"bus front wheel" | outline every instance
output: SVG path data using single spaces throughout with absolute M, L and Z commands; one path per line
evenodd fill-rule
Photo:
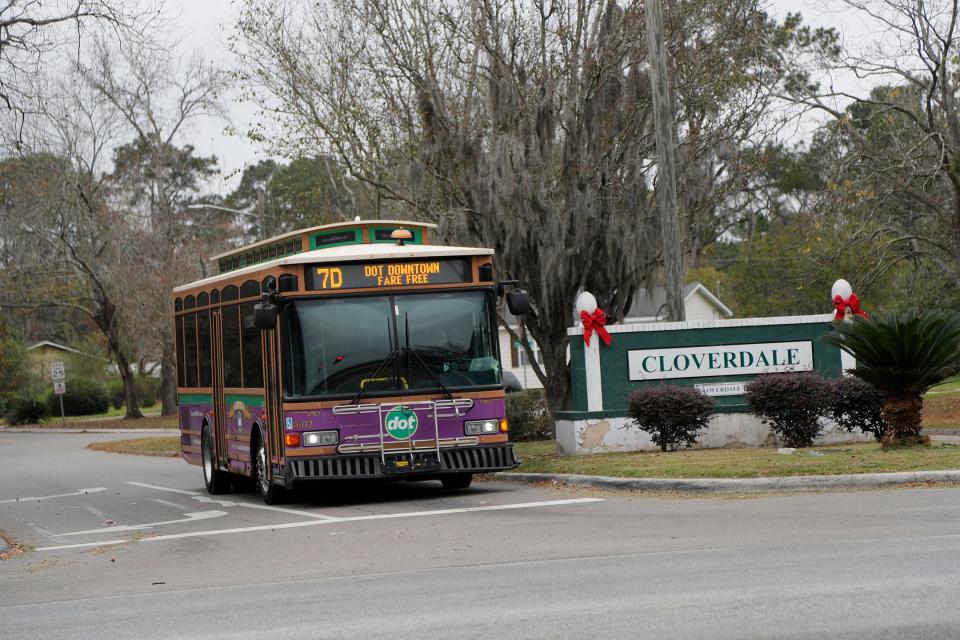
M 269 474 L 268 459 L 266 449 L 262 435 L 258 435 L 256 439 L 255 454 L 253 468 L 253 476 L 257 491 L 260 496 L 267 505 L 279 504 L 283 502 L 285 497 L 285 492 L 284 488 L 272 483 Z
M 207 491 L 212 495 L 220 495 L 228 492 L 230 487 L 230 483 L 226 472 L 217 469 L 217 465 L 209 427 L 205 425 L 203 428 L 201 438 L 201 449 L 202 465 L 205 484 Z
M 454 474 L 446 475 L 441 478 L 442 486 L 446 489 L 451 490 L 466 489 L 472 484 L 473 474 L 467 473 L 460 473 L 458 474 Z

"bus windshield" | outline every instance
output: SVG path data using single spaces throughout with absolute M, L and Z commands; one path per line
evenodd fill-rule
M 486 291 L 359 297 L 297 301 L 286 307 L 284 314 L 285 372 L 287 396 L 294 397 L 352 396 L 363 390 L 365 396 L 493 386 L 501 384 L 501 370 L 497 355 L 497 330 L 493 294 Z

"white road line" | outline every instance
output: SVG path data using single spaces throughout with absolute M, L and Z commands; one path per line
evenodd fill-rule
M 308 517 L 323 520 L 330 520 L 335 518 L 333 517 L 311 512 L 284 508 L 259 504 L 218 499 L 207 496 L 197 495 L 192 498 L 199 502 L 216 504 L 226 507 L 243 507 L 261 510 L 270 511 L 303 517 Z
M 119 525 L 94 529 L 57 534 L 58 537 L 95 534 L 110 533 L 118 531 L 131 531 L 147 529 L 157 526 L 163 525 L 197 521 L 229 515 L 224 511 L 206 511 L 204 512 L 184 513 L 185 518 L 165 521 L 161 521 L 134 525 Z
M 338 524 L 346 522 L 447 515 L 467 513 L 545 507 L 592 503 L 605 501 L 598 498 L 578 498 L 571 499 L 473 507 L 363 516 L 336 518 L 325 520 L 314 520 L 272 525 L 266 525 L 171 534 L 142 538 L 138 542 L 162 541 L 198 537 L 309 527 L 335 523 Z M 41 547 L 36 548 L 36 551 L 48 551 L 116 545 L 131 542 L 125 538 L 105 541 L 87 543 Z
M 302 517 L 306 517 L 324 520 L 330 520 L 332 516 L 327 516 L 320 514 L 311 512 L 272 506 L 214 498 L 194 492 L 165 487 L 150 484 L 128 481 L 125 483 L 128 484 L 157 490 L 189 495 L 195 500 L 205 503 L 217 504 L 226 507 L 243 507 L 288 514 Z
M 137 482 L 131 481 L 127 481 L 126 484 L 157 490 L 193 496 L 202 495 L 197 492 L 164 487 L 151 484 Z
M 81 489 L 77 491 L 69 493 L 45 496 L 31 497 L 25 497 L 0 500 L 0 504 L 24 502 L 29 502 L 52 499 L 56 498 L 76 496 L 90 494 L 99 493 L 107 491 L 109 489 L 102 487 L 97 487 L 95 488 Z

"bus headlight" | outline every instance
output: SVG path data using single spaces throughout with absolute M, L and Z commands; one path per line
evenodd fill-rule
M 302 434 L 302 438 L 303 446 L 314 446 L 335 445 L 338 441 L 338 432 L 334 430 L 329 431 L 307 432 Z
M 499 425 L 499 421 L 495 419 L 490 419 L 488 420 L 480 420 L 466 421 L 464 424 L 466 435 L 471 435 L 494 434 L 498 432 Z

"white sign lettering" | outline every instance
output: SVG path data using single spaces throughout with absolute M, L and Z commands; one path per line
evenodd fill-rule
M 55 361 L 51 363 L 51 379 L 54 381 L 61 380 L 65 380 L 65 369 L 63 361 Z
M 632 350 L 628 351 L 629 380 L 633 381 L 757 374 L 764 373 L 813 370 L 812 341 L 797 341 L 751 344 L 740 344 L 676 348 Z
M 56 396 L 61 396 L 65 395 L 66 391 L 65 386 L 65 382 L 62 380 L 54 380 L 54 392 Z

